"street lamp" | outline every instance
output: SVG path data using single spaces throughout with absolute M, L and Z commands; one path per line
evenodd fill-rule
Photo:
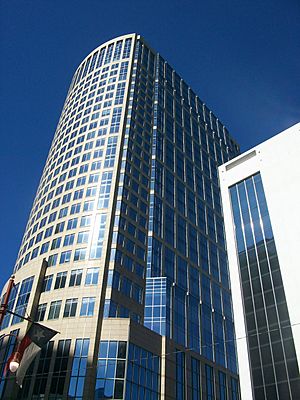
M 19 352 L 15 352 L 13 358 L 10 362 L 9 364 L 9 368 L 10 372 L 15 373 L 19 367 L 21 359 L 21 356 Z

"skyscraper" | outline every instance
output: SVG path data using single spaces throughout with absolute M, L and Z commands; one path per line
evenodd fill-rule
M 220 167 L 220 182 L 222 195 L 233 299 L 233 304 L 236 326 L 238 358 L 242 398 L 260 400 L 270 399 L 277 400 L 296 400 L 300 398 L 300 380 L 299 371 L 300 349 L 300 326 L 299 293 L 300 275 L 297 255 L 299 250 L 300 224 L 299 211 L 299 192 L 300 173 L 299 168 L 300 124 L 297 124 Z
M 13 377 L 1 382 L 2 393 L 12 393 L 20 399 L 61 398 L 92 399 L 200 399 L 239 399 L 234 328 L 217 167 L 238 154 L 239 148 L 222 124 L 168 63 L 138 35 L 132 34 L 116 38 L 103 44 L 86 57 L 74 74 L 37 192 L 15 267 L 16 289 L 11 296 L 9 308 L 22 315 L 28 314 L 33 318 L 60 332 L 30 367 L 22 389 L 18 393 Z M 2 325 L 2 330 L 23 335 L 28 324 L 7 314 Z M 2 344 L 2 370 L 16 339 L 12 336 Z

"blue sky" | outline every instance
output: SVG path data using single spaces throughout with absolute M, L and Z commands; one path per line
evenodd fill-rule
M 0 94 L 0 120 L 1 142 L 0 152 L 1 196 L 0 244 L 1 248 L 0 273 L 0 287 L 9 276 L 14 263 L 40 177 L 73 72 L 84 57 L 97 46 L 109 39 L 125 33 L 138 32 L 176 69 L 222 121 L 245 150 L 300 121 L 300 2 L 296 0 L 265 0 L 261 1 L 239 0 L 170 0 L 150 1 L 112 0 L 108 1 L 94 0 L 3 0 L 0 4 Z

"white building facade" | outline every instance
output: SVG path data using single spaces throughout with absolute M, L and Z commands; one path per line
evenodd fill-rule
M 300 172 L 299 161 L 300 139 L 300 123 L 290 128 L 219 167 L 219 171 L 227 244 L 237 342 L 237 346 L 241 391 L 241 398 L 247 400 L 253 399 L 257 400 L 272 399 L 284 400 L 300 398 L 299 362 L 300 358 L 300 275 L 298 254 L 300 242 Z

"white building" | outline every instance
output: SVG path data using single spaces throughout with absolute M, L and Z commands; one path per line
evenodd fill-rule
M 300 346 L 300 272 L 299 263 L 300 229 L 300 171 L 299 164 L 300 142 L 300 122 L 290 128 L 219 167 L 219 172 L 227 242 L 236 332 L 241 391 L 241 399 L 248 400 L 281 399 L 279 400 L 300 399 L 300 379 L 299 374 Z

